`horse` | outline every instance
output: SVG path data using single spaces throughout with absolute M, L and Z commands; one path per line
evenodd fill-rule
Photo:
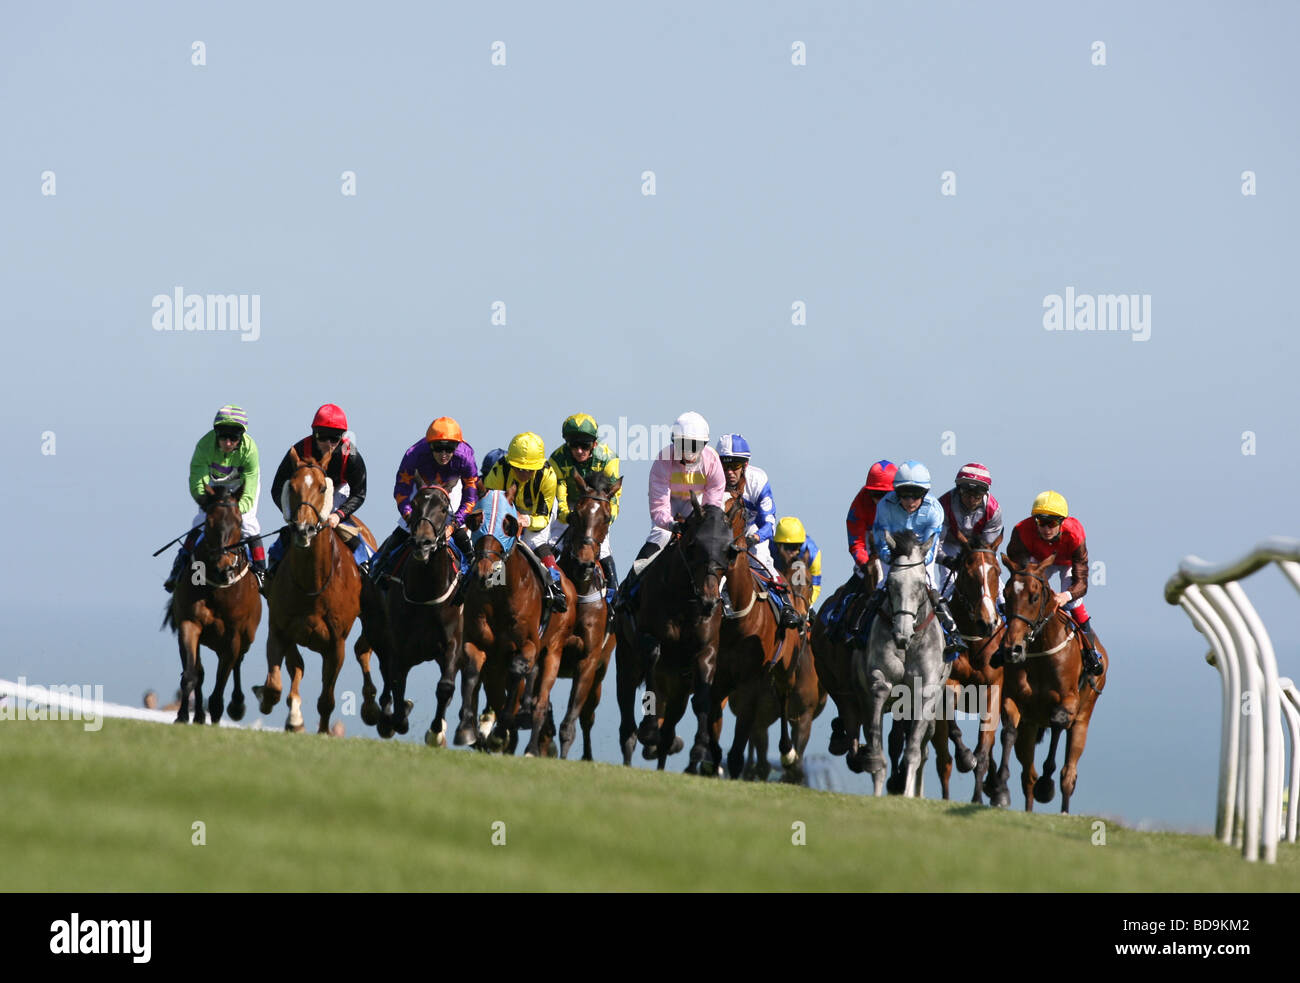
M 219 659 L 217 679 L 208 701 L 208 715 L 214 725 L 222 718 L 225 686 L 230 673 L 234 673 L 234 691 L 229 708 L 230 719 L 240 721 L 246 710 L 240 675 L 241 662 L 252 643 L 261 618 L 262 606 L 256 578 L 248 576 L 250 569 L 247 553 L 241 543 L 241 515 L 232 488 L 218 483 L 205 497 L 203 507 L 205 512 L 204 537 L 194 551 L 190 577 L 180 577 L 164 614 L 163 627 L 171 627 L 177 636 L 182 667 L 180 699 L 176 723 L 188 723 L 190 694 L 194 695 L 194 723 L 205 723 L 201 691 L 204 675 L 198 646 L 204 645 L 216 652 Z
M 303 732 L 304 726 L 299 689 L 304 667 L 300 645 L 322 654 L 322 691 L 316 707 L 320 715 L 318 733 L 329 734 L 329 719 L 335 705 L 334 687 L 346 656 L 346 639 L 360 613 L 364 581 L 351 552 L 325 521 L 332 507 L 333 487 L 325 472 L 333 451 L 328 451 L 319 462 L 311 457 L 299 457 L 296 447 L 290 450 L 292 472 L 281 493 L 285 521 L 291 526 L 290 546 L 268 590 L 270 618 L 267 648 L 268 675 L 265 684 L 253 688 L 265 715 L 281 700 L 281 663 L 287 662 L 291 677 L 286 731 Z M 363 630 L 353 648 L 368 682 L 371 647 Z
M 711 691 L 713 705 L 710 714 L 716 736 L 720 728 L 723 700 L 742 686 L 747 690 L 746 699 L 732 702 L 732 711 L 737 716 L 732 746 L 727 755 L 727 770 L 733 779 L 741 776 L 745 763 L 745 748 L 756 722 L 754 714 L 760 689 L 747 685 L 752 682 L 772 687 L 781 708 L 782 735 L 781 750 L 784 757 L 792 751 L 784 709 L 794 684 L 795 662 L 800 648 L 800 631 L 782 628 L 752 570 L 746 537 L 746 515 L 742 497 L 738 494 L 726 505 L 725 514 L 732 531 L 731 561 L 726 572 L 726 593 L 731 609 L 724 611 L 719 637 L 717 667 Z
M 894 705 L 895 720 L 907 719 L 901 791 L 909 798 L 920 794 L 923 747 L 933 735 L 939 697 L 947 677 L 947 666 L 943 661 L 944 638 L 928 594 L 925 559 L 934 537 L 921 544 L 909 529 L 896 536 L 886 532 L 886 542 L 894 554 L 886 582 L 887 600 L 873 623 L 866 648 L 855 651 L 854 668 L 860 698 L 867 711 L 867 743 L 861 754 L 864 768 L 872 773 L 875 796 L 885 794 L 886 755 L 882 752 L 882 715 L 887 704 Z M 903 712 L 900 716 L 898 702 L 902 704 Z
M 593 761 L 591 730 L 601 695 L 601 688 L 615 645 L 611 619 L 606 601 L 606 585 L 599 558 L 611 521 L 612 503 L 621 488 L 623 478 L 612 481 L 605 473 L 595 472 L 588 481 L 575 471 L 571 476 L 578 496 L 570 511 L 568 530 L 558 565 L 575 586 L 577 606 L 573 628 L 556 658 L 547 657 L 541 667 L 539 690 L 548 692 L 556 677 L 574 679 L 567 709 L 559 729 L 560 757 L 566 759 L 576 735 L 575 722 L 581 721 L 583 736 L 583 761 Z M 541 748 L 546 751 L 549 744 L 551 723 L 549 719 Z
M 384 684 L 380 716 L 374 721 L 382 738 L 408 733 L 412 702 L 406 699 L 407 677 L 412 668 L 426 661 L 437 660 L 441 675 L 436 691 L 436 712 L 424 739 L 430 747 L 447 746 L 445 713 L 455 691 L 455 677 L 462 664 L 462 605 L 450 603 L 460 581 L 460 568 L 449 538 L 450 495 L 441 485 L 419 483 L 408 522 L 411 534 L 405 558 L 394 572 L 387 573 L 388 587 L 377 601 L 380 609 L 367 621 L 382 625 L 382 631 L 366 631 L 379 653 Z M 456 735 L 458 744 L 471 743 L 476 739 L 475 710 L 467 687 L 463 695 L 460 723 Z
M 635 617 L 623 610 L 616 619 L 617 650 L 616 673 L 620 719 L 620 740 L 626 766 L 638 738 L 663 770 L 668 756 L 683 747 L 675 727 L 685 712 L 688 696 L 697 718 L 697 731 L 686 772 L 713 774 L 705 759 L 715 761 L 722 756 L 710 726 L 710 689 L 715 675 L 721 619 L 720 588 L 722 575 L 737 554 L 732 532 L 721 507 L 702 504 L 693 493 L 691 512 L 680 520 L 674 537 L 646 567 L 637 598 Z M 645 683 L 644 717 L 639 727 L 635 723 L 635 689 Z
M 846 755 L 846 763 L 852 772 L 862 772 L 859 755 L 861 730 L 866 711 L 859 701 L 852 664 L 854 647 L 849 643 L 832 637 L 820 616 L 812 623 L 810 641 L 814 670 L 821 685 L 835 705 L 838 714 L 831 722 L 832 731 L 827 752 L 834 756 Z M 822 604 L 822 612 L 841 607 L 847 594 L 870 594 L 874 586 L 874 578 L 868 585 L 856 572 Z
M 525 694 L 530 688 L 543 651 L 558 661 L 560 649 L 572 631 L 576 612 L 576 594 L 572 582 L 561 574 L 561 582 L 567 602 L 565 611 L 552 614 L 543 634 L 541 629 L 544 598 L 542 576 L 517 540 L 524 528 L 513 508 L 518 486 L 513 483 L 507 491 L 488 491 L 465 521 L 478 535 L 463 611 L 464 686 L 471 695 L 469 713 L 476 712 L 478 687 L 481 681 L 496 722 L 483 746 L 515 752 L 519 729 L 532 728 L 526 756 L 538 756 L 549 705 L 549 686 L 538 686 L 528 721 L 521 718 Z M 462 721 L 468 719 L 462 706 Z
M 1046 575 L 1054 561 L 1050 556 L 1039 562 L 1017 563 L 1004 553 L 1001 560 L 1011 576 L 1004 589 L 1007 626 L 1004 643 L 1004 689 L 1018 711 L 1018 720 L 1004 719 L 1004 742 L 1013 743 L 1022 767 L 1022 784 L 1026 811 L 1032 811 L 1033 800 L 1048 804 L 1055 795 L 1055 756 L 1062 731 L 1066 734 L 1065 764 L 1061 775 L 1062 813 L 1069 813 L 1069 803 L 1077 784 L 1077 765 L 1085 747 L 1091 716 L 1107 679 L 1108 655 L 1099 640 L 1094 644 L 1103 669 L 1098 677 L 1085 676 L 1082 671 L 1082 643 L 1075 620 L 1059 606 Z M 1051 741 L 1041 778 L 1034 767 L 1034 749 L 1048 727 L 1051 731 Z M 999 791 L 1005 792 L 1010 770 L 1004 763 L 998 774 Z
M 1003 704 L 1003 668 L 990 665 L 1001 646 L 1005 627 L 997 606 L 1000 588 L 997 552 L 1003 537 L 986 547 L 973 546 L 965 535 L 959 531 L 955 534 L 962 548 L 954 562 L 956 571 L 951 600 L 951 607 L 955 623 L 967 647 L 950 665 L 944 712 L 936 722 L 935 738 L 936 762 L 944 799 L 948 799 L 953 756 L 948 753 L 947 742 L 952 740 L 958 769 L 962 774 L 974 770 L 975 786 L 972 803 L 981 804 L 996 734 L 997 720 Z M 976 750 L 973 754 L 964 744 L 960 730 L 952 716 L 962 700 L 970 713 L 969 696 L 973 691 L 977 696 L 976 711 L 982 716 Z
M 761 676 L 740 687 L 731 695 L 730 704 L 739 729 L 743 706 L 751 704 L 747 714 L 753 721 L 750 731 L 750 751 L 741 777 L 766 781 L 771 766 L 768 760 L 768 730 L 779 718 L 781 725 L 780 751 L 783 770 L 782 781 L 803 784 L 806 780 L 802 765 L 813 719 L 821 713 L 827 703 L 827 693 L 818 678 L 811 646 L 811 628 L 808 623 L 809 604 L 812 588 L 806 561 L 797 558 L 789 567 L 787 579 L 793 604 L 804 620 L 804 627 L 797 631 L 797 647 L 793 662 L 794 682 L 782 700 L 768 678 Z

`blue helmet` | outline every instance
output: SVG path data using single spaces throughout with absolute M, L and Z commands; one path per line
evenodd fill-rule
M 893 486 L 895 490 L 905 486 L 919 487 L 928 492 L 931 488 L 931 477 L 929 471 L 921 462 L 914 460 L 908 460 L 899 466 L 894 478 Z
M 720 458 L 734 458 L 747 460 L 751 458 L 751 450 L 745 438 L 739 434 L 725 434 L 719 437 L 715 448 Z
M 486 453 L 482 460 L 480 476 L 485 478 L 497 462 L 506 456 L 506 450 L 501 448 L 496 448 Z

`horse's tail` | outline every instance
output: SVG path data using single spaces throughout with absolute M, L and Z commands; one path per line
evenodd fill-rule
M 170 628 L 174 633 L 177 629 L 173 614 L 173 604 L 171 599 L 169 599 L 164 610 L 163 620 L 159 630 L 161 631 Z

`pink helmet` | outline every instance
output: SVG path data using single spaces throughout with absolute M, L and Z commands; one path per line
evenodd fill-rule
M 965 484 L 973 484 L 981 486 L 984 491 L 988 491 L 991 486 L 991 475 L 987 467 L 979 463 L 969 463 L 962 467 L 956 475 L 955 484 L 959 487 Z

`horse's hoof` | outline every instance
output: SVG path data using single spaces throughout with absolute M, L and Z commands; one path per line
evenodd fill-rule
M 904 792 L 905 776 L 902 774 L 898 774 L 889 776 L 886 782 L 886 791 L 891 794 L 896 795 Z
M 454 746 L 471 746 L 477 743 L 480 736 L 478 731 L 475 727 L 469 726 L 463 726 L 458 728 L 453 739 Z
M 676 735 L 668 753 L 673 754 L 681 752 L 684 748 L 684 741 L 682 737 Z
M 659 726 L 653 717 L 646 717 L 639 727 L 637 733 L 637 737 L 640 742 L 645 745 L 657 745 L 659 736 Z
M 643 759 L 648 761 L 655 760 L 659 757 L 657 746 L 653 744 L 642 744 L 642 755 Z
M 385 739 L 389 739 L 393 737 L 394 733 L 394 727 L 392 719 L 382 715 L 377 726 L 379 735 Z
M 280 699 L 280 693 L 269 689 L 261 685 L 257 685 L 252 688 L 254 696 L 258 698 L 260 713 L 264 715 L 270 713 Z
M 738 753 L 728 754 L 727 767 L 732 779 L 739 778 L 745 769 L 744 755 L 743 751 Z
M 380 715 L 378 704 L 371 700 L 369 700 L 363 703 L 360 714 L 363 724 L 370 726 L 375 726 L 379 719 Z
M 239 722 L 244 718 L 246 711 L 246 705 L 243 701 L 230 704 L 226 712 L 232 722 Z
M 404 715 L 394 720 L 394 727 L 397 733 L 404 735 L 409 732 L 410 724 L 408 716 Z
M 960 773 L 970 773 L 974 768 L 976 763 L 975 756 L 967 749 L 959 752 L 955 761 L 957 769 Z
M 303 733 L 305 729 L 305 723 L 300 723 L 296 724 L 286 721 L 285 728 L 285 732 L 298 733 Z
M 558 757 L 558 749 L 553 741 L 547 745 L 544 752 L 545 757 L 551 758 L 553 759 Z
M 850 771 L 855 774 L 860 774 L 864 772 L 864 766 L 860 755 L 849 753 L 846 756 L 846 763 Z
M 789 769 L 797 765 L 799 758 L 797 751 L 792 746 L 789 751 L 782 754 L 781 761 L 784 768 Z
M 1033 793 L 1035 800 L 1041 803 L 1048 803 L 1055 797 L 1055 780 L 1045 777 L 1041 777 L 1034 783 Z

